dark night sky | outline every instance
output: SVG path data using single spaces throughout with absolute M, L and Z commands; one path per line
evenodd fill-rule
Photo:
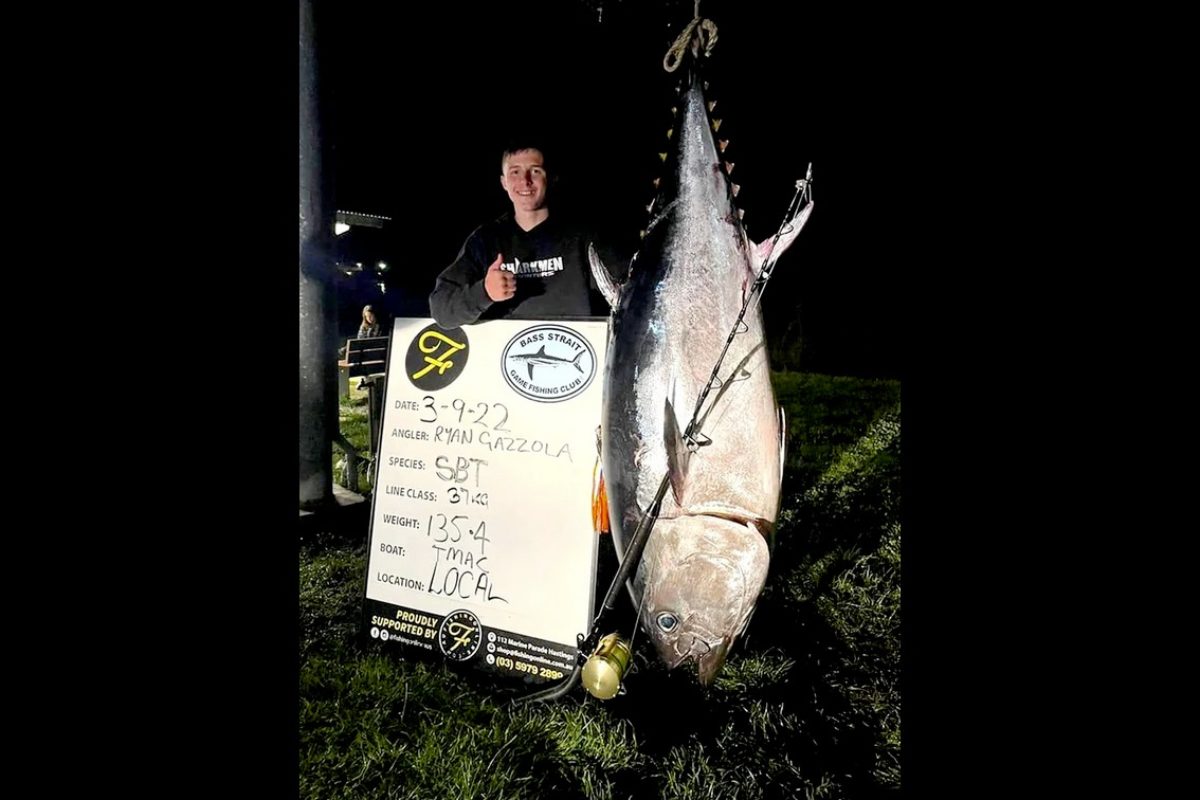
M 470 230 L 508 208 L 498 181 L 498 154 L 513 131 L 548 132 L 562 169 L 559 201 L 603 222 L 610 234 L 636 242 L 665 144 L 675 79 L 660 66 L 667 48 L 692 15 L 692 2 L 665 3 L 605 2 L 603 22 L 597 21 L 596 0 L 496 2 L 470 12 L 460 3 L 423 6 L 420 23 L 404 12 L 408 4 L 339 3 L 322 10 L 322 76 L 338 208 L 392 216 L 394 220 L 382 246 L 397 269 L 387 300 L 392 313 L 424 314 L 434 276 L 451 261 Z M 905 150 L 914 116 L 906 100 L 912 91 L 893 68 L 894 46 L 878 50 L 860 28 L 826 22 L 807 5 L 781 11 L 772 4 L 703 0 L 700 14 L 718 24 L 719 38 L 706 72 L 737 183 L 749 233 L 756 241 L 773 235 L 808 161 L 813 163 L 815 211 L 804 232 L 780 262 L 763 301 L 769 331 L 778 336 L 797 317 L 805 335 L 805 368 L 838 373 L 899 376 L 903 310 L 896 294 L 915 261 L 895 234 L 920 220 L 905 198 L 905 181 L 918 180 L 922 164 Z

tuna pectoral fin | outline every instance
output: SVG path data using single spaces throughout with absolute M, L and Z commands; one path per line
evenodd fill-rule
M 618 302 L 619 294 L 619 288 L 613 279 L 610 272 L 604 265 L 591 242 L 588 242 L 588 258 L 594 279 L 599 289 L 611 308 L 615 308 Z
M 774 237 L 769 238 L 754 246 L 752 253 L 753 270 L 757 275 L 764 263 L 777 259 L 793 243 L 810 216 L 814 204 L 810 201 L 790 220 L 786 221 L 778 241 L 774 243 Z
M 668 472 L 672 490 L 676 504 L 682 507 L 686 476 L 690 453 L 686 449 L 678 424 L 674 408 L 669 397 L 665 399 L 664 416 L 664 442 L 668 463 Z
M 786 459 L 786 417 L 783 407 L 778 407 L 780 427 L 779 456 L 779 465 L 780 487 L 782 491 L 783 476 Z

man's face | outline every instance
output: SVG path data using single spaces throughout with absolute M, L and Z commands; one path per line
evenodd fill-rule
M 545 206 L 548 181 L 542 153 L 535 149 L 519 151 L 506 157 L 502 165 L 501 183 L 517 211 L 535 211 Z

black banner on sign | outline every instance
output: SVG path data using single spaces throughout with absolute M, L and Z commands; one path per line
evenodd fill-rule
M 466 664 L 506 677 L 519 678 L 528 683 L 556 682 L 568 676 L 576 663 L 579 649 L 483 625 L 469 609 L 463 609 L 440 616 L 369 599 L 365 603 L 365 626 L 371 638 L 390 648 L 398 648 L 405 654 L 428 655 Z

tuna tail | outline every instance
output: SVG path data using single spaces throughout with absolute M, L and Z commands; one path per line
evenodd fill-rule
M 571 362 L 574 367 L 581 373 L 583 373 L 583 370 L 579 363 L 579 358 L 583 355 L 585 351 L 581 350 L 575 357 Z
M 668 214 L 674 202 L 683 196 L 683 184 L 697 185 L 710 171 L 719 173 L 724 190 L 723 209 L 729 209 L 727 218 L 749 243 L 735 198 L 737 193 L 730 177 L 733 163 L 724 161 L 714 135 L 715 127 L 720 122 L 712 117 L 710 108 L 704 97 L 703 82 L 697 64 L 689 64 L 689 75 L 681 85 L 682 98 L 673 129 L 677 131 L 675 146 L 670 152 L 664 176 L 659 185 L 659 192 L 652 204 L 655 214 L 648 224 L 648 232 Z M 777 260 L 797 238 L 812 212 L 813 204 L 811 199 L 785 222 L 777 241 L 774 236 L 750 247 L 750 278 L 757 278 L 764 264 Z M 682 135 L 684 131 L 697 129 L 702 125 L 708 128 L 699 137 Z M 710 195 L 710 201 L 717 199 Z
M 729 166 L 723 163 L 714 134 L 714 122 L 704 96 L 703 82 L 696 64 L 689 64 L 688 75 L 681 83 L 681 97 L 673 127 L 672 147 L 665 154 L 665 166 L 652 207 L 654 214 L 647 227 L 647 239 L 659 222 L 671 216 L 675 204 L 687 197 L 690 203 L 700 203 L 720 214 L 739 231 L 744 232 L 744 227 L 736 210 Z

